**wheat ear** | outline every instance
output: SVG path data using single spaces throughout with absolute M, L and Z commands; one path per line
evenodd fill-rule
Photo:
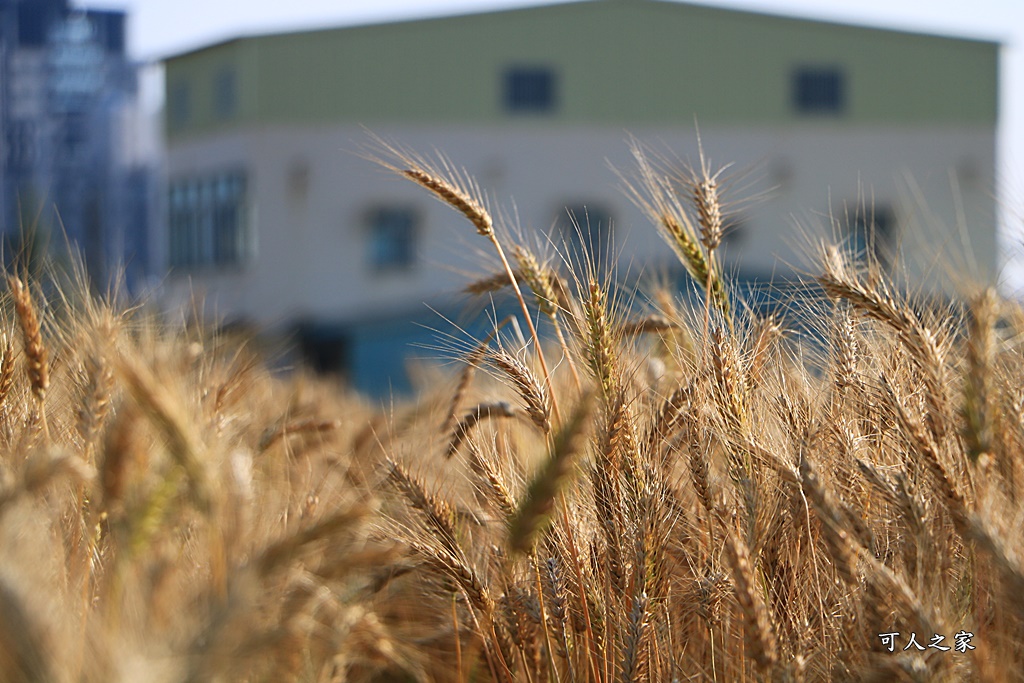
M 707 160 L 700 145 L 701 171 L 699 177 L 695 177 L 691 182 L 692 186 L 691 200 L 696 210 L 700 239 L 707 255 L 707 272 L 705 290 L 708 294 L 705 298 L 705 314 L 704 327 L 706 336 L 710 319 L 712 280 L 716 278 L 717 269 L 715 255 L 723 234 L 723 221 L 717 177 L 718 174 L 710 174 L 707 168 Z
M 78 412 L 78 428 L 86 449 L 87 457 L 91 457 L 96 438 L 110 409 L 110 403 L 114 388 L 114 373 L 109 363 L 98 351 L 88 355 L 85 361 L 85 370 L 87 377 L 82 405 Z
M 752 563 L 745 543 L 735 533 L 729 533 L 726 540 L 726 556 L 732 568 L 736 596 L 740 606 L 746 630 L 748 647 L 753 658 L 759 669 L 766 674 L 771 672 L 778 660 L 777 644 L 772 624 L 762 597 L 756 584 Z
M 743 432 L 747 426 L 747 410 L 746 381 L 740 358 L 730 335 L 719 325 L 713 325 L 711 332 L 711 354 L 715 377 L 722 403 L 727 409 L 724 416 L 731 425 Z
M 588 295 L 584 302 L 584 337 L 588 363 L 602 392 L 602 396 L 607 402 L 618 384 L 615 362 L 615 344 L 608 318 L 608 299 L 606 290 L 596 281 L 591 280 L 588 285 Z
M 391 152 L 399 157 L 399 161 L 409 166 L 405 168 L 398 168 L 386 162 L 381 162 L 386 166 L 431 192 L 438 198 L 466 217 L 480 235 L 488 238 L 496 251 L 522 311 L 531 336 L 536 346 L 536 350 L 548 391 L 553 393 L 553 386 L 548 366 L 543 351 L 540 339 L 514 271 L 495 233 L 493 218 L 482 202 L 474 198 L 475 184 L 467 183 L 470 189 L 465 189 L 418 163 L 416 158 L 390 147 Z M 552 407 L 555 418 L 560 421 L 560 415 L 556 399 L 552 394 Z
M 536 427 L 546 434 L 550 431 L 550 400 L 545 388 L 535 377 L 526 365 L 502 349 L 490 353 L 490 359 L 511 381 L 525 404 L 527 414 Z
M 623 681 L 640 681 L 648 679 L 649 667 L 647 642 L 650 629 L 650 616 L 648 596 L 645 592 L 641 592 L 634 600 L 630 610 L 622 651 L 621 673 Z
M 8 275 L 8 285 L 13 296 L 16 314 L 22 334 L 28 374 L 32 390 L 39 407 L 41 421 L 44 433 L 49 441 L 49 434 L 44 407 L 45 396 L 49 386 L 48 353 L 42 339 L 41 324 L 28 286 L 18 277 Z
M 388 476 L 390 481 L 406 499 L 411 506 L 421 514 L 426 528 L 453 556 L 461 556 L 455 524 L 455 513 L 445 500 L 429 493 L 421 482 L 405 469 L 399 462 L 388 458 L 387 463 L 389 470 Z
M 15 376 L 15 352 L 13 340 L 8 334 L 4 333 L 2 335 L 3 356 L 0 362 L 0 407 L 6 404 L 13 388 Z
M 621 176 L 627 193 L 633 202 L 653 223 L 673 250 L 688 273 L 703 290 L 709 302 L 706 306 L 713 306 L 720 311 L 731 329 L 733 325 L 729 301 L 723 284 L 714 265 L 702 248 L 701 242 L 718 247 L 722 233 L 721 207 L 718 198 L 717 176 L 711 176 L 705 172 L 693 182 L 693 201 L 697 206 L 698 218 L 704 212 L 705 223 L 698 228 L 676 196 L 675 190 L 663 176 L 657 172 L 640 145 L 633 143 L 632 153 L 637 166 L 638 183 Z M 706 184 L 703 180 L 715 180 Z M 713 248 L 709 256 L 715 256 Z

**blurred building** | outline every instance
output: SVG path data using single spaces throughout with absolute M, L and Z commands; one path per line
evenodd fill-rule
M 123 11 L 71 8 L 65 0 L 0 0 L 0 211 L 5 259 L 40 247 L 39 239 L 62 249 L 65 236 L 84 256 L 91 276 L 100 285 L 123 268 L 132 284 L 148 271 L 151 196 L 155 188 L 154 159 L 141 159 L 133 151 L 132 133 L 137 127 L 136 68 L 126 55 L 125 15 Z
M 384 173 L 361 155 L 370 131 L 420 151 L 441 150 L 507 208 L 513 198 L 519 222 L 528 234 L 551 234 L 556 243 L 578 241 L 569 214 L 589 225 L 593 244 L 614 243 L 624 265 L 668 268 L 674 257 L 625 194 L 612 168 L 630 169 L 629 135 L 696 162 L 696 121 L 708 156 L 741 172 L 739 194 L 761 194 L 760 200 L 737 204 L 724 252 L 732 270 L 749 279 L 786 275 L 803 240 L 796 230 L 846 213 L 839 236 L 861 243 L 870 223 L 885 250 L 910 250 L 918 236 L 933 246 L 971 244 L 969 259 L 983 278 L 997 266 L 994 182 L 999 44 L 770 16 L 655 0 L 592 0 L 484 14 L 233 39 L 166 59 L 169 233 L 164 245 L 172 292 L 207 295 L 207 309 L 226 319 L 300 330 L 309 354 L 320 365 L 373 373 L 397 356 L 393 322 L 447 301 L 471 273 L 487 273 L 477 254 L 488 250 L 469 226 L 419 188 Z M 934 218 L 917 226 L 923 208 Z

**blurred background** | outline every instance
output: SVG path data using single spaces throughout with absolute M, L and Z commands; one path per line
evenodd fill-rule
M 726 176 L 738 196 L 758 199 L 733 205 L 724 253 L 731 272 L 752 289 L 769 279 L 781 288 L 791 277 L 802 233 L 822 226 L 860 250 L 907 261 L 913 273 L 928 270 L 935 248 L 951 253 L 952 270 L 1012 293 L 1023 284 L 1020 251 L 1024 187 L 1024 4 L 1016 0 L 917 2 L 910 0 L 725 0 L 685 3 L 672 0 L 584 0 L 566 3 L 502 0 L 251 1 L 243 5 L 225 0 L 129 0 L 115 4 L 36 0 L 0 0 L 0 126 L 3 130 L 2 213 L 5 256 L 38 250 L 39 235 L 65 235 L 81 251 L 95 283 L 123 272 L 128 288 L 178 308 L 202 298 L 205 312 L 220 322 L 285 338 L 319 370 L 337 373 L 365 392 L 381 395 L 410 387 L 409 354 L 432 343 L 431 326 L 451 333 L 468 301 L 455 295 L 469 280 L 494 273 L 469 227 L 417 188 L 393 178 L 365 159 L 366 130 L 420 151 L 442 150 L 476 179 L 497 207 L 514 208 L 522 237 L 547 254 L 552 243 L 615 253 L 624 271 L 651 270 L 670 280 L 680 274 L 647 220 L 627 199 L 611 166 L 630 174 L 630 135 L 678 162 L 695 162 L 698 122 L 705 151 L 716 164 L 734 164 Z

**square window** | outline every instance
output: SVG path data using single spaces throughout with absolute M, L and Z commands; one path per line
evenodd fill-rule
M 506 70 L 504 77 L 504 105 L 506 110 L 512 112 L 549 112 L 554 110 L 556 105 L 556 80 L 553 71 L 546 67 L 512 67 Z
M 368 252 L 367 257 L 370 265 L 375 271 L 406 270 L 413 265 L 415 258 L 417 215 L 412 209 L 401 207 L 380 207 L 370 211 L 368 219 L 369 229 Z
M 845 109 L 845 76 L 841 69 L 833 67 L 799 67 L 793 73 L 793 103 L 797 112 L 804 114 L 839 114 Z

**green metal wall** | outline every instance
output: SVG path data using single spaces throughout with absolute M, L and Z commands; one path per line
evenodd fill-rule
M 825 124 L 996 124 L 998 44 L 814 22 L 650 0 L 594 0 L 583 2 L 456 17 L 240 39 L 167 59 L 168 96 L 179 83 L 192 90 L 192 116 L 181 125 L 167 124 L 170 137 L 211 132 L 225 126 L 271 123 L 517 123 L 679 124 L 691 126 L 695 116 L 701 124 L 775 125 L 807 119 Z M 839 66 L 847 76 L 847 107 L 839 118 L 798 116 L 791 106 L 791 74 L 796 65 Z M 560 105 L 551 115 L 516 115 L 503 111 L 501 90 L 503 69 L 512 64 L 552 66 L 557 73 Z M 219 121 L 213 110 L 214 81 L 217 71 L 231 65 L 237 70 L 240 100 L 236 117 Z

